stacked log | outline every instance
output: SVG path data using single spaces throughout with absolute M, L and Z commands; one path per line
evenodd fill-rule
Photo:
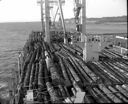
M 74 103 L 72 99 L 75 95 L 77 93 L 77 89 L 81 89 L 79 90 L 86 93 L 83 101 L 86 103 L 109 103 L 116 102 L 114 103 L 121 102 L 128 102 L 128 87 L 127 83 L 128 73 L 127 69 L 128 65 L 126 61 L 127 60 L 120 59 L 124 61 L 118 61 L 112 58 L 122 58 L 117 55 L 111 52 L 107 51 L 103 51 L 104 55 L 108 56 L 109 60 L 106 61 L 92 62 L 85 63 L 82 59 L 82 53 L 72 47 L 73 46 L 62 44 L 64 43 L 57 43 L 53 42 L 49 44 L 50 43 L 46 43 L 43 39 L 43 33 L 37 32 L 32 32 L 29 37 L 23 49 L 24 50 L 23 55 L 24 53 L 22 64 L 20 84 L 19 95 L 20 97 L 19 104 L 21 103 L 20 101 L 24 98 L 27 90 L 33 90 L 34 92 L 34 102 L 43 103 L 62 103 L 66 102 L 67 97 L 70 101 L 70 103 Z

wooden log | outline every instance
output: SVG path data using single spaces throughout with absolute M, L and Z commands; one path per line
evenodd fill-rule
M 30 78 L 29 88 L 30 90 L 33 89 L 33 85 L 35 74 L 36 69 L 35 64 L 32 64 L 32 68 Z
M 61 101 L 59 96 L 57 92 L 53 87 L 50 82 L 47 82 L 46 84 L 48 92 L 50 96 L 52 103 L 62 103 L 62 101 Z

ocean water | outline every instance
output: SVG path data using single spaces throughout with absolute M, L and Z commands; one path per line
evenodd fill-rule
M 8 83 L 12 77 L 12 69 L 17 70 L 18 54 L 19 51 L 21 51 L 28 37 L 32 30 L 34 31 L 35 30 L 40 30 L 41 28 L 40 23 L 4 23 L 0 24 L 0 97 L 5 98 L 9 97 L 8 96 Z
M 0 28 L 0 93 L 2 97 L 7 97 L 8 93 L 8 82 L 11 77 L 12 79 L 12 69 L 17 69 L 17 64 L 18 50 L 19 52 L 22 48 L 25 41 L 25 39 L 26 37 L 19 33 L 15 31 L 11 32 L 13 31 L 1 30 Z
M 0 97 L 7 98 L 8 96 L 8 82 L 12 77 L 12 69 L 18 70 L 17 69 L 18 52 L 23 49 L 23 47 L 28 37 L 31 32 L 32 31 L 36 31 L 41 30 L 41 23 L 39 22 L 36 22 L 32 23 L 0 23 Z M 87 32 L 92 33 L 115 33 L 122 32 L 126 33 L 127 31 L 127 24 L 117 24 L 119 25 L 111 24 L 87 24 Z

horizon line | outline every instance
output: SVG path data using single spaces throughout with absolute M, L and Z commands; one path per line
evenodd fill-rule
M 5 22 L 0 21 L 0 23 L 19 23 L 32 22 L 41 22 L 41 20 L 35 20 L 37 21 L 32 20 L 30 21 L 3 21 Z M 111 16 L 99 17 L 86 17 L 87 19 L 94 18 L 101 18 L 114 17 L 121 17 L 126 16 L 127 18 L 127 15 L 123 15 L 119 16 Z M 69 19 L 73 19 L 75 17 L 70 17 L 72 18 L 67 18 L 64 20 Z

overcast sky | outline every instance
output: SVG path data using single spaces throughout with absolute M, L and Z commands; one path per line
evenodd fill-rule
M 30 21 L 40 21 L 40 7 L 38 3 L 37 5 L 37 0 L 1 0 L 0 3 L 0 22 L 13 22 Z M 118 16 L 127 15 L 127 0 L 86 0 L 86 13 L 87 17 L 97 17 Z M 66 3 L 64 7 L 64 17 L 66 18 L 70 18 L 74 16 L 73 12 L 73 8 L 74 4 L 73 5 L 73 0 L 66 0 Z

